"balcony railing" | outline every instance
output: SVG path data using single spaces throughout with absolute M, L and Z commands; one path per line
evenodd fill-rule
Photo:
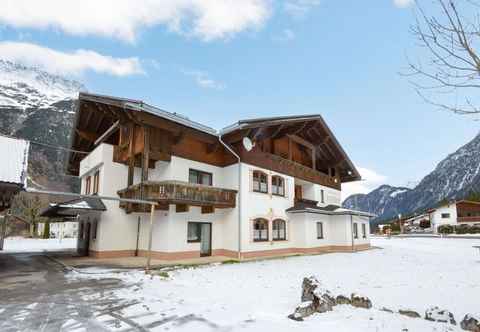
M 151 200 L 157 202 L 161 205 L 179 204 L 195 206 L 210 206 L 216 208 L 235 208 L 237 190 L 226 189 L 177 181 L 163 181 L 159 182 L 147 181 L 146 182 L 134 185 L 122 190 L 118 191 L 118 195 L 122 198 Z M 126 203 L 121 203 L 119 207 L 128 209 L 129 205 Z M 133 210 L 137 210 L 134 206 Z
M 288 175 L 310 182 L 325 186 L 339 190 L 341 185 L 337 179 L 324 173 L 291 160 L 286 159 L 280 156 L 274 154 L 263 152 L 256 152 L 254 153 L 246 153 L 242 155 L 242 160 L 253 165 L 256 165 L 280 173 Z
M 480 216 L 467 216 L 465 217 L 458 217 L 457 219 L 457 223 L 467 223 L 465 222 L 472 223 L 480 223 Z

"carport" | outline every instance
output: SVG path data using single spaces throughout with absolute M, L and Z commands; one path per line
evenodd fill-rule
M 77 253 L 84 256 L 88 256 L 89 240 L 96 236 L 97 224 L 100 219 L 100 213 L 107 210 L 101 199 L 94 197 L 83 197 L 61 203 L 50 204 L 50 206 L 41 212 L 40 216 L 52 219 L 54 223 L 63 222 L 78 222 L 79 226 L 78 230 L 77 245 Z

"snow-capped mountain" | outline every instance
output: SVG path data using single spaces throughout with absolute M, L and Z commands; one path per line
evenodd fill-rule
M 425 209 L 434 206 L 439 202 L 445 199 L 458 199 L 463 198 L 472 192 L 480 192 L 480 133 L 471 141 L 441 161 L 434 170 L 428 175 L 413 189 L 393 187 L 385 185 L 380 187 L 368 194 L 363 194 L 353 195 L 349 197 L 344 201 L 343 205 L 348 208 L 352 208 L 372 212 L 379 216 L 376 220 L 385 220 L 396 217 L 399 213 L 406 215 L 416 212 L 420 212 Z
M 36 108 L 49 107 L 59 101 L 75 98 L 80 90 L 84 90 L 83 85 L 76 81 L 67 79 L 60 76 L 50 74 L 44 71 L 32 67 L 28 67 L 0 59 L 0 106 L 18 107 L 24 109 L 33 107 Z
M 58 146 L 67 147 L 74 114 L 74 103 L 79 91 L 84 90 L 83 85 L 76 81 L 67 79 L 57 75 L 50 74 L 37 68 L 28 67 L 0 59 L 0 133 Z M 57 150 L 32 144 L 30 153 L 29 174 L 33 182 L 58 189 L 65 189 L 65 183 L 72 184 L 64 175 L 63 163 L 67 153 Z

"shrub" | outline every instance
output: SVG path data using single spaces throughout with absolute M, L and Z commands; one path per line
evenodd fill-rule
M 470 230 L 471 234 L 479 234 L 480 232 L 480 225 L 476 224 L 476 225 L 471 226 Z
M 471 232 L 471 227 L 468 225 L 459 225 L 455 227 L 455 233 L 458 234 L 470 234 Z
M 452 234 L 454 231 L 454 227 L 451 225 L 442 225 L 438 227 L 438 232 L 441 234 Z

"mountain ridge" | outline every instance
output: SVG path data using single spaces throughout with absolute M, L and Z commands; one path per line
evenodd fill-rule
M 411 189 L 407 188 L 384 185 L 367 194 L 358 194 L 349 196 L 343 203 L 344 207 L 358 209 L 373 213 L 379 216 L 375 220 L 386 220 L 394 218 L 399 214 L 406 215 L 421 211 L 434 206 L 439 202 L 445 199 L 460 199 L 465 197 L 472 191 L 476 192 L 480 190 L 480 132 L 472 140 L 461 147 L 438 163 L 432 172 L 426 175 L 415 188 Z M 396 190 L 400 192 L 390 199 L 385 196 Z M 390 188 L 389 192 L 379 190 L 385 186 Z

